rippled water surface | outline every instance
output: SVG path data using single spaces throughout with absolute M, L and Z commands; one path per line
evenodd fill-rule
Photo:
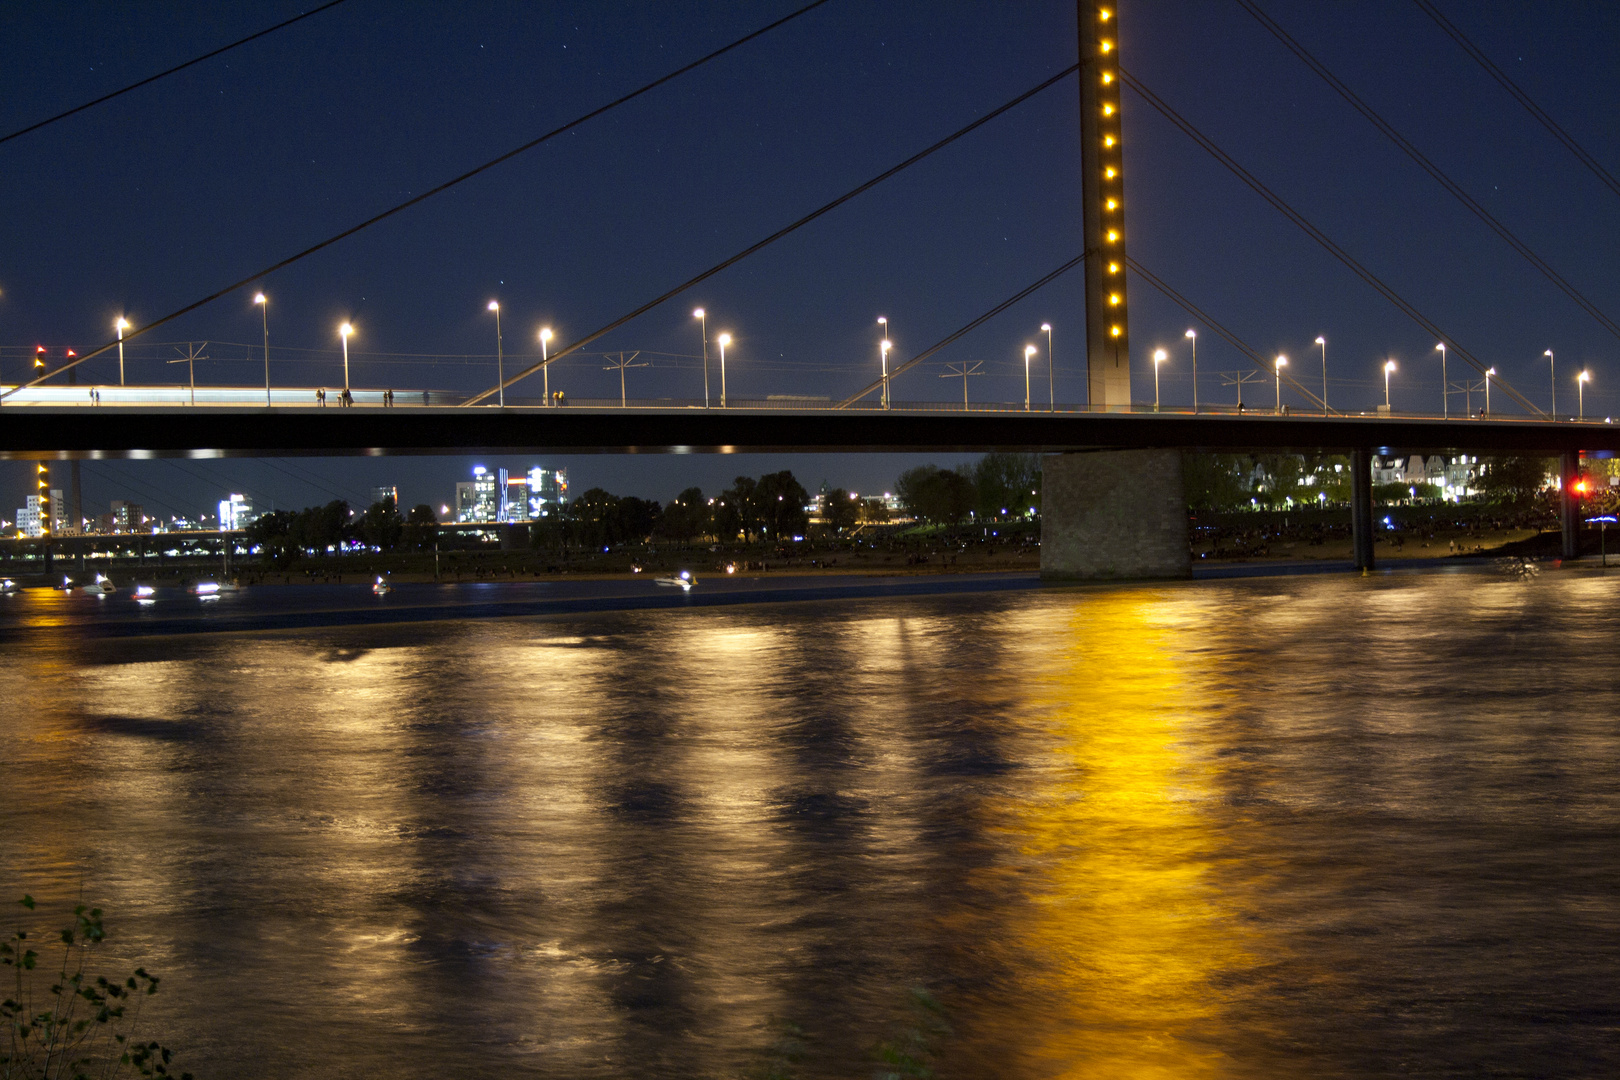
M 1620 743 L 1614 699 L 1620 579 L 1567 570 L 1522 584 L 1476 574 L 1255 580 L 1146 587 L 864 599 L 90 640 L 36 597 L 8 598 L 0 694 L 0 886 L 59 913 L 81 894 L 109 910 L 113 954 L 167 975 L 149 1020 L 199 1077 L 497 1076 L 867 1077 L 880 1044 L 930 1055 L 941 1077 L 1606 1076 L 1620 1071 Z

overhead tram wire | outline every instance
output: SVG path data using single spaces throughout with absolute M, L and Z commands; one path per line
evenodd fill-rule
M 270 275 L 487 171 L 584 124 L 718 58 L 823 5 L 830 0 L 813 0 L 805 6 L 712 52 L 482 164 L 278 262 L 151 322 L 126 330 L 123 341 L 126 345 L 132 339 L 184 316 L 221 298 L 262 280 Z M 116 348 L 120 341 L 112 340 L 28 382 L 0 393 L 0 401 Z
M 1202 148 L 1376 291 L 1439 341 L 1445 342 L 1449 350 L 1484 375 L 1488 367 L 1384 282 L 1227 154 L 1132 74 L 1120 67 L 1119 76 L 1140 98 L 1186 134 Z M 1533 404 L 1498 373 L 1492 377 L 1493 383 L 1530 414 L 1545 414 L 1544 410 Z
M 1428 0 L 1414 0 L 1415 4 L 1426 14 L 1497 82 L 1599 179 L 1616 194 L 1620 196 L 1620 180 L 1603 167 L 1576 139 L 1567 132 L 1542 109 L 1500 68 L 1476 46 Z
M 1077 62 L 948 136 L 783 228 L 597 330 L 573 342 L 497 385 L 463 402 L 462 406 L 474 406 L 602 337 L 819 218 L 868 190 L 950 145 L 985 124 L 1078 71 L 1080 66 Z
M 1530 248 L 1360 98 L 1251 0 L 1234 0 L 1241 6 L 1383 134 L 1520 255 L 1613 335 L 1620 339 L 1620 325 L 1599 309 L 1541 257 Z
M 889 372 L 888 381 L 892 384 L 893 379 L 907 370 L 921 363 L 989 320 L 1024 299 L 1071 269 L 1082 264 L 1088 252 L 1083 252 L 942 339 Z M 884 380 L 879 379 L 837 404 L 835 409 L 844 409 L 884 387 Z
M 337 6 L 345 0 L 330 0 L 327 3 L 183 63 L 13 132 L 0 137 L 1 144 L 38 130 L 225 53 Z

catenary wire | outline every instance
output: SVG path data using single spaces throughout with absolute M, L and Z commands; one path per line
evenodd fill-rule
M 1080 64 L 1074 64 L 909 158 L 754 244 L 591 333 L 567 345 L 540 363 L 532 365 L 500 383 L 462 402 L 463 406 L 473 406 L 600 338 L 826 214 L 843 204 L 955 142 L 985 124 L 1079 70 Z
M 1480 204 L 1358 96 L 1251 0 L 1234 0 L 1392 142 L 1482 222 L 1607 330 L 1620 339 L 1620 326 Z
M 815 0 L 807 5 L 696 60 L 507 152 L 276 263 L 155 320 L 127 330 L 124 342 L 175 320 L 220 298 L 245 287 L 451 188 L 643 95 L 799 17 L 830 0 Z M 57 368 L 22 385 L 0 392 L 0 399 L 39 384 L 67 370 L 116 348 L 119 342 L 112 340 Z
M 1483 374 L 1488 367 L 1319 229 L 1244 168 L 1134 76 L 1121 67 L 1119 73 L 1122 80 L 1149 105 L 1191 138 L 1202 148 L 1376 291 L 1439 341 L 1443 341 L 1451 352 Z M 1495 383 L 1529 414 L 1544 413 L 1500 375 L 1495 375 Z
M 1499 67 L 1428 0 L 1414 0 L 1415 4 L 1426 14 L 1466 53 L 1473 59 L 1600 180 L 1616 194 L 1620 196 L 1620 180 L 1603 167 L 1577 140 L 1560 126 Z
M 345 0 L 330 0 L 327 3 L 183 63 L 13 132 L 0 138 L 1 144 L 38 130 L 203 62 L 337 6 Z

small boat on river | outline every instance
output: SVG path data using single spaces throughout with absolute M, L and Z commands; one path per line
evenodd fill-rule
M 668 587 L 678 587 L 688 592 L 697 584 L 697 580 L 688 570 L 681 570 L 678 575 L 667 577 L 660 577 L 655 579 L 655 584 Z

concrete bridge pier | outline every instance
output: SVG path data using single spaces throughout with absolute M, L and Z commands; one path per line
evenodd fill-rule
M 1562 559 L 1577 559 L 1579 552 L 1579 532 L 1581 524 L 1579 494 L 1575 489 L 1579 471 L 1579 452 L 1566 450 L 1560 457 L 1560 489 L 1559 493 Z
M 1352 549 L 1355 569 L 1366 571 L 1374 570 L 1374 524 L 1371 473 L 1372 457 L 1370 447 L 1351 450 L 1351 503 Z
M 1041 568 L 1042 580 L 1061 581 L 1189 578 L 1191 574 L 1187 503 L 1180 450 L 1148 449 L 1067 453 L 1047 456 L 1043 460 Z

